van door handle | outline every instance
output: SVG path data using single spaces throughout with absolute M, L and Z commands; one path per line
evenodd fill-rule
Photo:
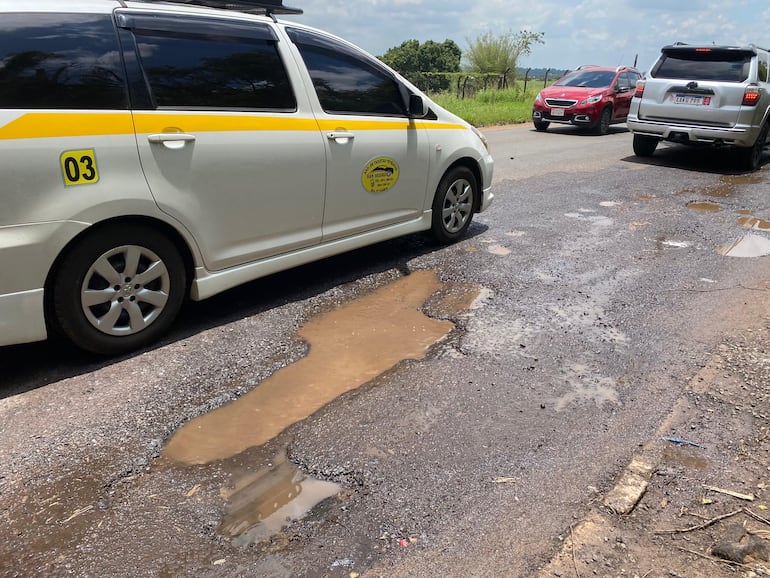
M 331 132 L 327 133 L 327 140 L 334 140 L 339 142 L 343 144 L 349 140 L 354 138 L 354 133 L 348 132 L 338 131 L 340 132 Z
M 174 149 L 181 148 L 185 145 L 186 142 L 191 142 L 197 140 L 194 135 L 183 133 L 160 133 L 156 134 L 151 134 L 147 137 L 149 142 L 162 144 L 168 148 Z

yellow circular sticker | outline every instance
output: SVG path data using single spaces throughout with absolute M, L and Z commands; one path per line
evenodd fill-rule
M 379 157 L 372 160 L 368 163 L 363 171 L 361 181 L 364 188 L 370 192 L 383 192 L 393 187 L 397 181 L 399 176 L 399 167 L 395 160 L 387 157 Z

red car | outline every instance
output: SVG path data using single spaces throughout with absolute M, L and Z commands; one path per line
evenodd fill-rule
M 604 67 L 588 65 L 567 73 L 552 85 L 542 90 L 534 100 L 532 118 L 536 130 L 545 131 L 551 122 L 575 125 L 589 129 L 599 134 L 606 134 L 611 124 L 625 122 L 629 111 L 630 103 L 635 91 L 637 81 L 644 78 L 639 71 L 630 67 Z

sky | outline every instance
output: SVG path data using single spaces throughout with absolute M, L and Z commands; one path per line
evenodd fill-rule
M 497 35 L 522 31 L 543 32 L 544 44 L 535 44 L 531 53 L 520 58 L 519 67 L 573 69 L 583 64 L 592 64 L 612 66 L 633 65 L 636 58 L 639 70 L 646 71 L 651 67 L 663 46 L 678 41 L 692 43 L 741 44 L 751 43 L 770 48 L 770 4 L 765 0 L 406 0 L 284 0 L 285 5 L 303 9 L 304 15 L 285 18 L 323 29 L 348 40 L 377 56 L 409 39 L 443 41 L 450 38 L 464 51 L 474 39 L 487 32 Z

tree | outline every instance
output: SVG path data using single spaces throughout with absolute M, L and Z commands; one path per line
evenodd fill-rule
M 471 70 L 475 72 L 497 74 L 504 78 L 514 80 L 519 56 L 530 54 L 534 44 L 544 44 L 543 32 L 538 33 L 523 30 L 515 34 L 511 33 L 495 36 L 489 31 L 472 41 L 468 41 L 469 47 L 466 53 L 466 59 Z
M 462 51 L 454 41 L 447 39 L 442 43 L 429 40 L 421 45 L 416 39 L 410 39 L 396 47 L 388 49 L 384 55 L 379 58 L 381 60 L 419 87 L 429 91 L 443 90 L 449 87 L 449 79 L 445 76 L 431 74 L 435 73 L 459 72 L 462 55 Z

